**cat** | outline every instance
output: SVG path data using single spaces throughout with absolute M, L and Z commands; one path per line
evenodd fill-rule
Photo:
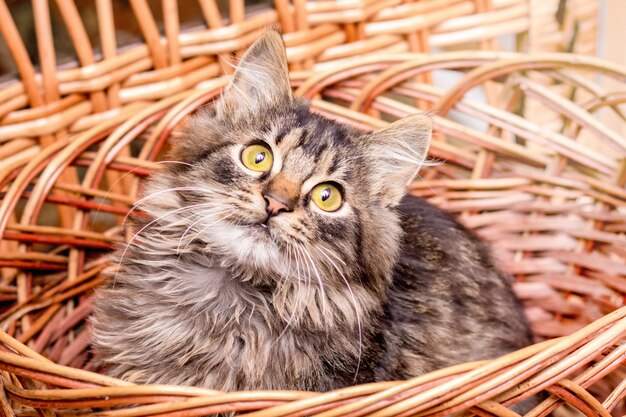
M 314 114 L 305 100 L 291 95 L 285 49 L 279 34 L 269 30 L 243 55 L 232 80 L 219 99 L 190 116 L 173 140 L 173 162 L 148 179 L 144 197 L 135 205 L 149 216 L 135 220 L 135 236 L 115 253 L 109 280 L 97 293 L 93 319 L 94 345 L 109 374 L 136 383 L 183 384 L 229 391 L 239 390 L 284 389 L 325 391 L 373 381 L 402 380 L 462 362 L 494 358 L 530 344 L 532 335 L 518 299 L 512 291 L 510 278 L 495 268 L 485 246 L 446 212 L 421 199 L 405 195 L 407 185 L 426 162 L 432 127 L 431 117 L 421 114 L 408 116 L 372 133 L 364 133 Z

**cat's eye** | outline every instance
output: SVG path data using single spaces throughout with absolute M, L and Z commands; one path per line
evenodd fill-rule
M 265 172 L 271 169 L 273 162 L 273 157 L 269 148 L 261 144 L 254 144 L 246 147 L 241 154 L 241 161 L 245 167 L 251 170 L 259 172 Z
M 337 210 L 341 207 L 343 199 L 340 189 L 331 183 L 322 183 L 315 186 L 311 192 L 311 198 L 315 205 L 321 209 L 328 212 L 333 212 Z

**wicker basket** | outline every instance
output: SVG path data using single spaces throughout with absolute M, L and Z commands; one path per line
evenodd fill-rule
M 626 69 L 589 57 L 557 54 L 527 55 L 487 52 L 453 53 L 432 56 L 411 54 L 371 56 L 328 72 L 295 75 L 293 81 L 298 94 L 312 97 L 315 111 L 367 130 L 386 125 L 387 121 L 416 111 L 415 100 L 437 109 L 432 156 L 447 162 L 423 171 L 424 180 L 411 185 L 410 191 L 456 213 L 469 226 L 493 243 L 500 265 L 518 278 L 517 292 L 524 301 L 540 343 L 497 360 L 459 365 L 403 382 L 376 383 L 323 394 L 295 392 L 255 392 L 223 393 L 187 387 L 138 386 L 75 368 L 95 369 L 89 350 L 89 328 L 82 321 L 90 314 L 92 290 L 102 282 L 103 255 L 121 237 L 119 224 L 135 198 L 140 180 L 160 166 L 156 161 L 172 129 L 183 116 L 217 95 L 225 81 L 217 80 L 152 103 L 139 103 L 74 135 L 68 135 L 37 151 L 18 170 L 6 171 L 0 180 L 5 193 L 0 210 L 2 293 L 3 303 L 0 364 L 5 392 L 0 401 L 6 412 L 36 408 L 44 415 L 68 408 L 87 412 L 122 405 L 138 405 L 133 409 L 101 411 L 100 415 L 202 415 L 230 410 L 249 411 L 251 416 L 350 415 L 402 416 L 409 415 L 439 416 L 463 410 L 480 415 L 515 416 L 504 406 L 545 389 L 552 395 L 528 416 L 544 415 L 565 402 L 590 416 L 624 413 L 626 338 L 626 287 L 626 190 L 625 139 L 598 122 L 594 114 L 604 107 L 618 112 L 626 94 L 606 92 L 582 73 L 626 81 Z M 461 80 L 446 93 L 415 80 L 416 74 L 443 69 L 467 71 Z M 532 81 L 533 76 L 549 77 L 576 94 L 577 103 L 564 99 L 550 88 Z M 522 103 L 542 104 L 547 121 L 541 125 L 525 119 Z M 498 107 L 473 96 L 487 87 L 496 95 Z M 584 144 L 590 135 L 594 146 Z M 462 123 L 470 115 L 472 123 Z
M 232 23 L 221 27 L 213 1 L 201 1 L 212 29 L 179 34 L 175 19 L 166 21 L 167 43 L 160 43 L 144 1 L 133 1 L 149 46 L 136 46 L 116 54 L 109 1 L 99 1 L 104 57 L 96 62 L 70 1 L 56 1 L 70 23 L 82 66 L 56 71 L 47 26 L 41 27 L 42 75 L 35 75 L 8 17 L 5 1 L 0 0 L 0 30 L 14 50 L 22 80 L 0 88 L 0 365 L 0 410 L 6 415 L 197 416 L 236 410 L 251 417 L 320 416 L 442 416 L 461 411 L 467 415 L 515 417 L 506 406 L 544 390 L 550 396 L 526 416 L 539 417 L 558 409 L 574 408 L 591 417 L 626 414 L 626 210 L 626 139 L 599 121 L 610 112 L 625 124 L 626 89 L 606 92 L 604 80 L 610 78 L 625 86 L 626 69 L 585 55 L 542 53 L 530 55 L 483 50 L 434 54 L 391 53 L 399 44 L 402 53 L 415 33 L 362 35 L 361 28 L 384 22 L 386 13 L 457 2 L 482 7 L 510 7 L 515 1 L 389 1 L 386 9 L 377 10 L 379 2 L 294 1 L 295 19 L 276 3 L 277 10 L 245 17 L 241 2 L 231 2 Z M 408 380 L 355 386 L 329 393 L 279 392 L 224 393 L 191 387 L 139 386 L 100 375 L 89 347 L 89 326 L 84 322 L 91 312 L 93 289 L 103 282 L 104 255 L 117 243 L 126 240 L 120 225 L 135 201 L 142 179 L 161 166 L 158 161 L 176 124 L 187 114 L 216 96 L 225 83 L 217 60 L 232 60 L 231 52 L 247 45 L 261 27 L 281 17 L 295 70 L 292 80 L 297 94 L 311 98 L 315 111 L 368 131 L 423 108 L 433 111 L 436 132 L 430 155 L 444 163 L 422 170 L 423 181 L 412 183 L 410 192 L 458 214 L 462 221 L 491 243 L 500 266 L 517 278 L 516 291 L 524 302 L 539 343 L 496 360 L 463 364 Z M 427 27 L 456 29 L 477 17 L 466 14 Z M 46 22 L 46 1 L 34 1 L 37 22 Z M 341 38 L 327 64 L 324 39 Z M 426 81 L 452 77 L 457 80 L 444 90 Z M 428 30 L 429 42 L 436 40 L 436 30 Z M 389 44 L 377 43 L 387 36 L 395 37 Z M 526 29 L 532 39 L 532 18 Z M 535 2 L 545 6 L 565 3 Z M 355 49 L 367 43 L 372 49 Z M 319 71 L 307 71 L 315 63 Z

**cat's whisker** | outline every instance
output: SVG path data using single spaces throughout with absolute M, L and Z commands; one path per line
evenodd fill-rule
M 177 262 L 181 259 L 182 255 L 187 252 L 186 251 L 189 245 L 194 241 L 197 236 L 197 234 L 190 238 L 186 241 L 184 239 L 186 235 L 195 225 L 199 223 L 207 220 L 216 214 L 209 214 L 204 216 L 203 216 L 198 220 L 193 223 L 187 227 L 185 231 L 178 240 L 178 241 L 175 253 L 178 255 Z M 181 247 L 184 242 L 185 242 L 186 242 L 185 247 L 181 251 Z
M 192 164 L 181 161 L 165 160 L 160 161 L 155 161 L 148 164 L 138 166 L 126 172 L 117 178 L 108 188 L 107 193 L 110 193 L 116 186 L 118 184 L 122 181 L 128 176 L 132 174 L 138 170 L 143 168 L 147 166 L 150 166 L 154 164 L 167 164 L 167 163 L 184 165 L 192 167 Z M 95 215 L 99 214 L 103 203 L 101 203 L 96 210 Z M 135 206 L 134 204 L 129 213 L 135 210 Z M 128 213 L 124 219 L 125 222 L 128 215 Z
M 300 271 L 303 271 L 301 263 L 300 256 L 298 249 L 295 245 L 294 248 L 294 259 L 296 263 L 296 272 L 297 276 L 298 292 L 297 305 L 291 307 L 294 313 L 297 311 L 301 317 L 302 313 L 301 310 L 304 310 L 299 306 L 304 303 L 304 308 L 306 308 L 306 300 L 303 300 L 301 295 L 302 293 L 302 285 L 307 285 L 307 283 L 303 281 L 303 273 Z M 307 298 L 308 296 L 308 285 L 307 287 Z
M 230 225 L 235 227 L 240 225 L 242 224 L 242 220 L 240 216 L 237 216 L 237 213 L 231 209 L 232 214 L 233 215 L 228 217 L 233 217 L 234 219 L 235 220 L 231 221 L 226 222 Z
M 340 269 L 331 258 L 322 251 L 321 252 L 321 247 L 317 247 L 319 253 L 326 257 L 326 258 L 331 264 L 331 265 L 335 270 L 341 277 L 346 285 L 351 297 L 357 321 L 359 343 L 358 350 L 358 357 L 357 364 L 354 376 L 354 382 L 356 382 L 361 363 L 363 338 L 362 331 L 362 320 L 360 315 L 360 311 L 358 307 L 358 303 L 355 295 L 348 281 L 343 273 Z
M 327 299 L 325 290 L 322 278 L 317 267 L 314 262 L 312 257 L 309 251 L 304 246 L 300 246 L 303 252 L 308 258 L 311 266 L 315 274 L 319 284 L 320 292 L 320 296 L 322 299 L 322 315 L 326 315 L 328 310 L 327 307 Z
M 162 215 L 157 217 L 146 224 L 138 231 L 134 234 L 127 244 L 127 247 L 145 230 L 164 218 L 168 216 L 189 210 L 199 207 L 212 205 L 212 203 L 200 203 L 195 205 L 186 206 L 171 210 Z
M 286 257 L 288 261 L 287 272 L 284 274 L 280 274 L 280 279 L 278 285 L 279 290 L 282 291 L 283 287 L 287 285 L 290 278 L 291 272 L 291 265 L 292 261 L 291 256 L 291 249 L 289 245 L 286 245 L 285 249 L 287 253 Z
M 123 219 L 122 224 L 126 223 L 129 217 L 135 210 L 139 209 L 142 204 L 164 193 L 170 192 L 183 191 L 200 191 L 212 196 L 221 196 L 222 194 L 217 192 L 213 190 L 197 187 L 174 187 L 161 190 L 147 195 L 135 202 Z
M 107 192 L 111 192 L 114 187 L 120 182 L 124 180 L 128 175 L 132 174 L 138 170 L 155 164 L 178 164 L 193 167 L 193 164 L 188 163 L 181 161 L 161 160 L 163 161 L 155 161 L 148 164 L 138 166 L 130 170 L 123 174 L 114 182 L 109 187 Z
M 126 244 L 124 249 L 117 264 L 117 270 L 115 274 L 112 287 L 115 288 L 116 279 L 123 260 L 130 246 L 139 235 L 145 230 L 150 227 L 154 224 L 168 216 L 198 207 L 205 206 L 211 203 L 202 203 L 194 205 L 187 206 L 172 210 L 154 219 L 145 225 L 138 231 L 134 234 L 127 244 Z
M 288 245 L 285 248 L 286 254 L 284 257 L 288 261 L 286 274 L 280 273 L 279 283 L 278 281 L 277 287 L 279 291 L 283 289 L 283 286 L 286 285 L 290 275 L 291 271 L 290 267 L 291 267 L 290 249 Z
M 345 266 L 347 265 L 346 262 L 333 252 L 331 249 L 327 248 L 323 245 L 320 245 L 316 247 L 320 250 L 322 250 L 327 254 L 333 256 L 336 260 Z
M 227 213 L 230 211 L 227 209 L 224 210 L 213 214 L 214 216 L 217 215 L 217 219 L 211 223 L 207 225 L 195 233 L 193 237 L 191 237 L 181 252 L 185 252 L 191 243 L 205 231 L 209 228 L 218 223 L 221 221 L 225 221 L 229 218 L 233 216 L 235 214 L 228 214 L 227 216 L 221 217 L 219 216 L 222 214 Z
M 180 247 L 185 237 L 190 230 L 198 223 L 206 220 L 212 216 L 218 215 L 228 211 L 228 207 L 215 207 L 221 209 L 214 212 L 202 213 L 198 213 L 205 215 L 189 225 L 179 239 L 179 243 L 177 247 L 176 253 L 180 253 Z
M 274 347 L 288 330 L 292 324 L 293 318 L 294 320 L 297 310 L 292 308 L 291 314 L 285 326 L 285 327 L 276 339 L 272 344 L 270 349 Z M 286 248 L 289 261 L 287 270 L 287 274 L 285 276 L 281 277 L 281 281 L 286 283 L 287 279 L 291 273 L 291 260 L 290 255 L 291 253 L 291 249 L 288 245 Z M 300 283 L 298 279 L 298 288 L 300 288 Z M 284 278 L 287 277 L 284 281 L 282 278 Z
M 304 314 L 304 310 L 308 307 L 308 299 L 310 294 L 311 286 L 311 278 L 309 273 L 307 273 L 308 269 L 308 265 L 304 262 L 305 260 L 300 249 L 299 244 L 293 247 L 296 251 L 299 266 L 298 281 L 306 286 L 306 294 L 303 298 L 301 295 L 302 291 L 299 289 L 298 305 L 294 307 L 296 310 L 301 311 L 300 315 Z M 300 308 L 300 303 L 304 304 L 304 308 Z M 307 265 L 307 271 L 303 268 Z M 300 275 L 302 276 L 300 279 Z
M 175 187 L 163 189 L 147 195 L 134 203 L 133 209 L 139 208 L 143 203 L 152 199 L 162 194 L 169 192 L 196 191 L 205 193 L 208 196 L 224 196 L 225 194 L 217 190 L 212 190 L 207 188 L 186 186 L 182 186 L 178 187 Z

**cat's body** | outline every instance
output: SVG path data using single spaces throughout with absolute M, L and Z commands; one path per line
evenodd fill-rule
M 411 116 L 375 133 L 363 134 L 310 113 L 307 103 L 291 98 L 282 48 L 278 35 L 270 32 L 243 59 L 232 86 L 214 108 L 204 109 L 187 123 L 174 155 L 181 162 L 167 167 L 149 181 L 146 196 L 137 204 L 151 218 L 137 224 L 135 238 L 116 255 L 117 270 L 98 295 L 94 320 L 94 342 L 111 375 L 142 383 L 188 384 L 223 390 L 276 389 L 328 390 L 357 383 L 406 378 L 460 362 L 496 357 L 529 344 L 531 335 L 508 279 L 494 268 L 482 244 L 444 212 L 419 199 L 404 196 L 405 186 L 425 158 L 431 127 L 427 116 Z M 263 79 L 263 68 L 273 68 L 273 72 Z
M 457 363 L 496 357 L 527 345 L 531 339 L 518 303 L 509 288 L 509 280 L 494 269 L 483 246 L 448 214 L 422 200 L 406 197 L 398 208 L 405 231 L 399 262 L 395 268 L 387 300 L 362 317 L 362 332 L 354 325 L 339 325 L 328 322 L 328 331 L 322 326 L 289 325 L 273 307 L 272 291 L 242 280 L 227 269 L 207 267 L 207 260 L 193 255 L 150 256 L 144 251 L 125 254 L 130 265 L 136 255 L 143 264 L 141 275 L 120 275 L 98 305 L 109 334 L 100 346 L 103 356 L 108 359 L 111 374 L 139 382 L 184 384 L 231 390 L 264 389 L 298 389 L 319 391 L 378 380 L 400 380 Z M 350 292 L 343 294 L 344 301 L 350 302 Z
M 387 356 L 385 368 L 390 372 L 387 379 L 402 379 L 458 363 L 497 357 L 530 344 L 532 337 L 519 302 L 510 289 L 511 279 L 497 270 L 492 263 L 486 247 L 449 214 L 418 198 L 406 197 L 399 207 L 402 213 L 404 236 L 399 259 L 394 271 L 394 277 L 389 293 L 390 327 L 394 330 L 385 337 Z

